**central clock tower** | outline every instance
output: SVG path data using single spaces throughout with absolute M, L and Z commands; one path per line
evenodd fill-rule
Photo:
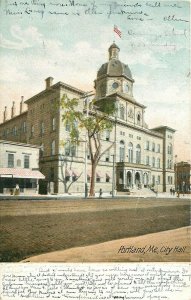
M 133 96 L 133 86 L 134 80 L 133 80 L 131 72 L 127 64 L 122 63 L 119 59 L 119 54 L 120 50 L 118 46 L 114 43 L 109 47 L 108 51 L 109 53 L 109 61 L 106 63 L 102 65 L 97 74 L 97 79 L 95 80 L 96 98 L 98 100 L 102 98 L 104 98 L 115 93 L 119 93 L 128 95 L 131 97 Z

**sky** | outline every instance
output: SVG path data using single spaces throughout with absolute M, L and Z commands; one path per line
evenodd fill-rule
M 1 113 L 0 119 L 2 123 L 4 106 L 8 106 L 9 116 L 13 100 L 15 101 L 18 113 L 21 95 L 27 99 L 45 88 L 45 79 L 51 75 L 54 79 L 54 83 L 61 81 L 86 91 L 93 90 L 93 82 L 96 78 L 98 70 L 102 64 L 108 61 L 108 49 L 114 40 L 120 48 L 120 60 L 128 65 L 135 79 L 134 88 L 134 98 L 139 102 L 147 106 L 146 113 L 146 121 L 150 128 L 162 125 L 166 125 L 176 130 L 174 155 L 177 155 L 177 160 L 190 161 L 191 131 L 190 78 L 190 43 L 189 39 L 190 17 L 189 1 L 139 1 L 81 0 L 77 1 L 71 0 L 0 0 L 0 109 Z M 113 30 L 115 24 L 122 32 L 121 39 Z

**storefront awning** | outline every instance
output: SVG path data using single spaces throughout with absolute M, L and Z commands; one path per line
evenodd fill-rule
M 3 178 L 17 178 L 34 179 L 45 179 L 45 177 L 40 171 L 36 170 L 25 169 L 17 168 L 0 168 L 0 177 Z

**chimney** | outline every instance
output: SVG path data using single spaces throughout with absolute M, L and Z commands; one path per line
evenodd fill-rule
M 21 96 L 20 109 L 20 115 L 23 111 L 24 101 L 24 96 Z
M 7 119 L 7 106 L 5 106 L 3 118 L 3 122 L 5 122 Z
M 11 110 L 11 117 L 12 119 L 15 115 L 16 110 L 15 105 L 15 101 L 13 101 L 13 104 Z
M 47 77 L 49 78 L 45 79 L 46 85 L 46 89 L 48 89 L 52 86 L 53 82 L 53 78 L 51 77 Z

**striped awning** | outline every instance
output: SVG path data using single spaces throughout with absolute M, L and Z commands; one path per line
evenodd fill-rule
M 40 171 L 36 170 L 25 169 L 17 168 L 0 168 L 0 177 L 5 178 L 11 177 L 12 178 L 18 178 L 35 179 L 45 179 L 45 177 Z

